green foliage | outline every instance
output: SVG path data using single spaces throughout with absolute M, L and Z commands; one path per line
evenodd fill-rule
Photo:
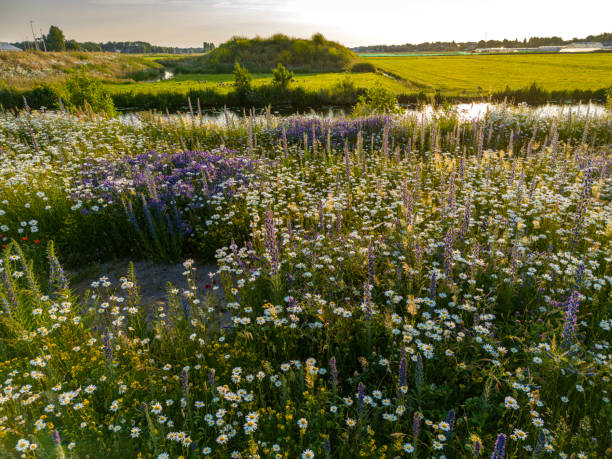
M 351 73 L 373 73 L 377 71 L 376 67 L 373 63 L 369 62 L 358 62 L 354 64 L 353 64 L 350 69 Z
M 115 108 L 112 98 L 99 79 L 92 78 L 81 72 L 67 79 L 64 86 L 66 93 L 65 103 L 70 107 L 76 109 L 81 109 L 90 106 L 94 112 L 104 112 L 110 115 L 115 115 Z
M 63 31 L 56 26 L 52 25 L 49 30 L 48 34 L 45 38 L 45 43 L 48 51 L 66 51 L 66 44 L 64 35 Z
M 234 37 L 204 56 L 188 57 L 177 60 L 166 60 L 164 64 L 173 67 L 176 73 L 226 73 L 231 70 L 234 62 L 239 61 L 252 72 L 271 72 L 279 62 L 289 69 L 298 72 L 327 72 L 344 70 L 355 57 L 354 53 L 339 43 L 327 40 L 320 34 L 316 34 L 310 40 L 306 39 L 291 38 L 281 34 L 277 34 L 269 38 L 257 38 L 250 39 L 239 37 Z
M 353 116 L 368 116 L 374 114 L 384 114 L 395 113 L 399 111 L 396 96 L 388 90 L 380 86 L 373 86 L 375 87 L 368 88 L 365 95 L 359 97 L 357 104 L 353 108 Z
M 293 72 L 289 71 L 284 67 L 282 63 L 278 63 L 278 67 L 272 70 L 273 80 L 273 84 L 278 87 L 287 88 L 294 76 Z
M 251 89 L 252 76 L 249 71 L 245 67 L 241 66 L 237 60 L 234 66 L 234 82 L 235 88 L 237 92 L 241 97 L 245 97 Z

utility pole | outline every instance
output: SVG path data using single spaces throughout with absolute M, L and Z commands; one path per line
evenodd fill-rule
M 45 52 L 47 52 L 46 43 L 44 39 L 44 35 L 42 29 L 40 29 L 41 39 L 44 49 Z
M 30 20 L 30 23 L 32 34 L 34 40 L 34 44 L 36 49 L 39 50 L 38 42 L 37 41 L 33 28 L 33 22 L 34 21 Z

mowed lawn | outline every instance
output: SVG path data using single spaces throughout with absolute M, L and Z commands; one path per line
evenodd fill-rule
M 439 90 L 442 94 L 459 95 L 465 90 L 467 94 L 472 95 L 479 92 L 479 85 L 483 92 L 504 90 L 508 86 L 512 89 L 520 89 L 534 82 L 547 91 L 562 90 L 593 90 L 612 86 L 612 53 L 591 53 L 587 54 L 531 54 L 497 55 L 369 57 L 363 59 L 373 64 L 382 70 L 401 78 L 412 89 L 426 91 Z

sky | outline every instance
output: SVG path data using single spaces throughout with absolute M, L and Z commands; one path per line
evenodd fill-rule
M 42 28 L 45 34 L 51 24 L 59 26 L 68 38 L 95 42 L 140 40 L 163 46 L 200 47 L 202 42 L 213 42 L 217 45 L 235 35 L 251 37 L 257 35 L 265 37 L 278 32 L 297 37 L 309 37 L 316 32 L 349 46 L 384 44 L 418 43 L 426 41 L 477 41 L 483 39 L 524 38 L 532 36 L 560 36 L 567 39 L 612 31 L 612 0 L 591 0 L 579 2 L 566 0 L 419 0 L 264 0 L 260 1 L 244 0 L 0 0 L 0 41 L 12 42 L 31 39 L 30 20 L 38 36 Z

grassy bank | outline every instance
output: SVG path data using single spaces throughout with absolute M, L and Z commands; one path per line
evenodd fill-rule
M 266 83 L 267 78 L 262 78 L 245 97 L 236 92 L 231 83 L 192 85 L 169 84 L 155 88 L 143 85 L 140 89 L 110 91 L 110 97 L 117 109 L 153 109 L 174 111 L 186 109 L 191 100 L 194 110 L 198 105 L 202 108 L 235 107 L 289 107 L 300 110 L 328 106 L 353 106 L 369 86 L 365 84 L 355 84 L 350 80 L 340 80 L 329 86 L 310 87 L 299 85 L 285 89 L 278 88 Z M 434 94 L 422 91 L 395 93 L 400 104 L 436 103 L 436 104 L 483 101 L 521 103 L 540 105 L 550 102 L 557 103 L 573 103 L 589 101 L 604 103 L 610 88 L 603 88 L 596 90 L 571 90 L 549 91 L 535 85 L 514 89 L 508 88 L 494 93 L 477 95 L 450 95 Z M 51 86 L 42 86 L 27 90 L 8 88 L 0 89 L 0 106 L 5 109 L 23 109 L 27 100 L 28 108 L 59 108 L 59 97 L 64 93 Z
M 31 89 L 38 85 L 45 83 L 59 83 L 69 76 L 81 71 L 86 72 L 89 76 L 110 81 L 135 81 L 151 79 L 159 75 L 163 67 L 154 60 L 148 59 L 144 56 L 113 53 L 72 52 L 48 52 L 29 51 L 25 52 L 0 52 L 0 87 L 7 86 L 22 89 Z

